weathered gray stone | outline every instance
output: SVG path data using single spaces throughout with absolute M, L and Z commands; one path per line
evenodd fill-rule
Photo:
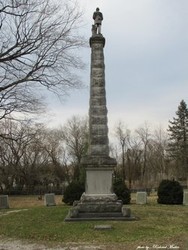
M 89 147 L 89 152 L 94 155 L 101 155 L 99 154 L 103 155 L 109 152 L 109 149 L 107 145 L 105 144 L 103 145 L 99 144 L 95 145 L 97 144 L 93 145 L 91 144 Z
M 93 137 L 91 141 L 90 142 L 91 146 L 93 150 L 95 149 L 96 155 L 98 151 L 100 153 L 101 153 L 101 149 L 103 150 L 101 146 L 104 145 L 104 148 L 106 152 L 108 149 L 106 146 L 106 142 L 107 138 L 106 137 L 102 137 L 99 135 L 94 137 Z M 92 146 L 93 144 L 94 146 L 93 148 Z
M 44 199 L 44 204 L 47 206 L 55 206 L 56 205 L 55 200 L 55 194 L 53 193 L 47 193 L 49 194 L 45 194 Z
M 100 153 L 102 154 L 96 155 L 98 154 L 92 155 L 88 155 L 82 158 L 82 163 L 84 166 L 85 164 L 87 168 L 91 168 L 91 166 L 93 166 L 103 169 L 107 167 L 109 170 L 113 170 L 113 169 L 116 165 L 117 163 L 115 159 L 110 157 L 107 155 Z
M 147 202 L 147 192 L 137 192 L 136 197 L 136 204 L 146 204 Z
M 69 211 L 68 217 L 73 218 L 77 218 L 79 214 L 79 212 L 78 208 L 73 207 L 73 209 L 72 207 Z
M 94 203 L 88 202 L 83 202 L 85 203 L 80 203 L 78 206 L 79 212 L 92 213 L 104 213 L 121 212 L 122 204 L 117 202 L 92 202 Z
M 91 123 L 105 124 L 107 123 L 107 118 L 102 116 L 99 116 L 95 115 L 97 116 L 92 116 L 92 118 L 90 120 Z
M 188 190 L 184 190 L 183 195 L 183 205 L 184 205 L 188 206 Z
M 97 194 L 88 194 L 84 192 L 81 197 L 81 202 L 84 203 L 109 203 L 107 204 L 117 202 L 120 204 L 122 204 L 122 201 L 118 200 L 116 195 L 115 193 L 109 194 L 103 194 L 105 195 Z
M 0 195 L 0 209 L 5 209 L 9 208 L 9 206 L 8 195 Z
M 131 217 L 131 209 L 130 208 L 126 208 L 124 205 L 122 208 L 122 213 L 124 217 Z
M 96 106 L 98 105 L 94 106 L 92 107 L 94 108 L 90 109 L 90 117 L 94 116 L 92 115 L 97 116 L 95 115 L 99 116 L 100 115 L 104 117 L 104 119 L 107 114 L 107 107 L 106 109 L 105 105 L 102 105 L 98 106 L 100 105 Z M 94 123 L 93 125 L 95 125 Z M 91 102 L 92 104 L 92 101 Z
M 98 87 L 94 86 L 93 89 L 93 95 L 101 97 L 100 96 L 102 97 L 103 96 L 105 95 L 105 87 Z
M 105 169 L 87 169 L 86 172 L 86 194 L 96 194 L 100 195 L 103 194 L 107 195 L 112 194 L 112 178 L 113 170 Z
M 95 225 L 94 228 L 96 230 L 111 230 L 114 228 L 110 225 Z

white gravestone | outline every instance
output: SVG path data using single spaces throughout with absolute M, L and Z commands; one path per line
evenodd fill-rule
M 188 190 L 184 190 L 183 197 L 183 205 L 188 205 Z
M 50 194 L 45 194 L 44 199 L 44 204 L 47 206 L 56 206 L 55 199 L 55 194 L 53 193 L 48 193 Z
M 137 192 L 136 197 L 136 204 L 142 204 L 140 205 L 145 204 L 147 203 L 147 193 L 145 192 Z
M 0 195 L 0 209 L 4 209 L 9 208 L 8 195 Z

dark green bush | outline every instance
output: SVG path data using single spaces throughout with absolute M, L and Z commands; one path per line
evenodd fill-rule
M 79 182 L 80 181 L 73 181 L 73 182 L 69 184 L 65 190 L 65 192 L 64 192 L 62 201 L 67 204 L 70 205 L 72 205 L 74 201 L 79 200 L 82 194 L 85 190 L 85 188 L 84 184 Z
M 183 188 L 179 183 L 179 182 L 172 180 L 162 180 L 160 184 L 158 190 L 158 203 L 163 204 L 182 204 L 183 202 Z
M 116 194 L 119 200 L 122 200 L 123 204 L 129 204 L 131 199 L 131 193 L 129 189 L 127 187 L 122 179 L 116 179 L 113 184 L 114 193 Z

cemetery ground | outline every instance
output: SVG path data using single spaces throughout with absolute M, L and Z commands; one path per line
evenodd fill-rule
M 134 221 L 110 221 L 76 222 L 63 222 L 66 216 L 70 207 L 62 203 L 62 196 L 55 196 L 57 206 L 48 207 L 44 206 L 44 200 L 38 200 L 36 196 L 9 196 L 9 201 L 10 209 L 0 209 L 0 250 L 9 249 L 23 249 L 14 246 L 24 244 L 24 249 L 67 249 L 81 250 L 84 249 L 109 249 L 127 250 L 138 249 L 177 249 L 188 250 L 188 207 L 181 205 L 165 205 L 157 204 L 157 197 L 156 193 L 152 193 L 148 198 L 148 203 L 145 205 L 137 205 L 135 201 L 135 194 L 132 194 L 131 204 L 127 205 L 138 219 Z M 95 225 L 112 225 L 112 230 L 94 230 Z

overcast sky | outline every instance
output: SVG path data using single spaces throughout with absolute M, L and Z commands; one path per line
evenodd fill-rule
M 84 19 L 85 25 L 81 32 L 88 40 L 91 35 L 92 16 L 97 6 L 103 14 L 104 18 L 102 25 L 102 33 L 106 40 L 106 44 L 104 49 L 105 59 L 105 68 L 107 101 L 109 128 L 112 130 L 118 121 L 122 120 L 131 130 L 139 127 L 146 121 L 155 127 L 162 126 L 166 128 L 169 122 L 173 117 L 181 100 L 184 99 L 188 105 L 188 0 L 85 0 L 79 0 L 80 7 L 84 12 Z M 62 124 L 74 115 L 87 115 L 89 106 L 90 60 L 90 48 L 84 49 L 82 57 L 87 66 L 82 73 L 83 82 L 89 87 L 83 90 L 75 91 L 71 95 L 65 102 L 61 103 L 57 101 L 52 105 L 51 110 L 54 114 L 51 124 Z

